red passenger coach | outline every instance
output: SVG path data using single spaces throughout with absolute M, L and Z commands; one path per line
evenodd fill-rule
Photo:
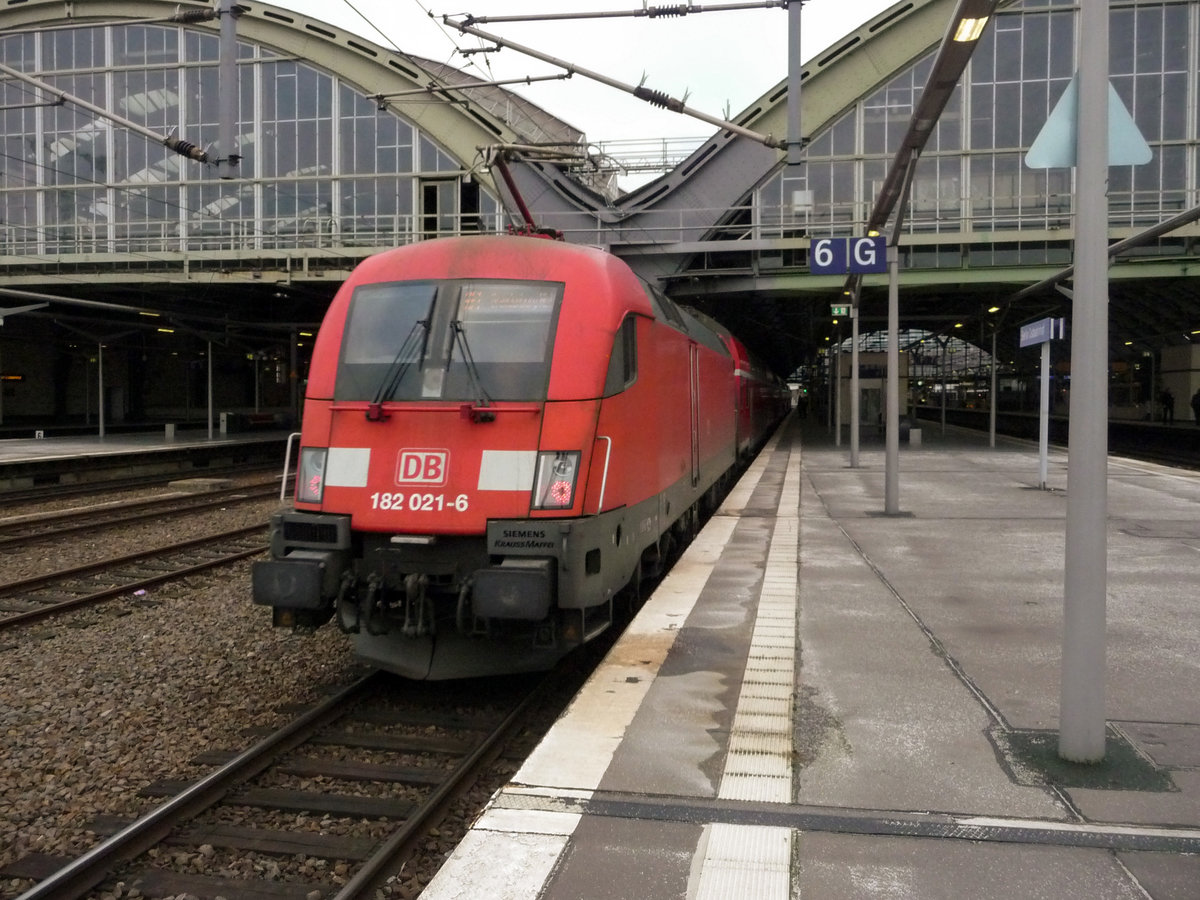
M 741 347 L 639 280 L 623 262 L 599 250 L 532 237 L 484 236 L 427 241 L 386 252 L 362 262 L 335 297 L 316 340 L 306 395 L 295 504 L 272 520 L 271 559 L 253 566 L 254 600 L 273 607 L 275 625 L 313 627 L 332 619 L 355 638 L 358 655 L 378 665 L 413 678 L 443 678 L 542 669 L 612 624 L 615 594 L 654 573 L 717 501 L 745 444 L 766 436 L 765 423 L 737 408 L 747 371 L 729 352 Z
M 737 443 L 739 457 L 745 462 L 753 455 L 774 426 L 791 408 L 790 390 L 785 382 L 777 376 L 739 340 L 723 326 L 702 313 L 692 313 L 719 336 L 731 357 L 734 370 Z

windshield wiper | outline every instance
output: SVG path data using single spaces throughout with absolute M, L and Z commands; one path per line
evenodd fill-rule
M 382 405 L 385 400 L 391 399 L 401 383 L 410 365 L 424 356 L 424 343 L 429 331 L 429 318 L 416 320 L 395 357 L 390 364 L 372 401 L 368 405 L 366 417 L 369 421 L 380 421 L 387 418 Z M 420 354 L 415 353 L 420 342 Z
M 478 399 L 475 407 L 472 411 L 472 420 L 477 421 L 493 421 L 495 417 L 495 412 L 478 412 L 479 409 L 489 407 L 492 401 L 483 385 L 481 376 L 470 349 L 465 330 L 461 319 L 453 319 L 450 324 L 452 328 L 455 342 L 459 345 L 471 384 Z

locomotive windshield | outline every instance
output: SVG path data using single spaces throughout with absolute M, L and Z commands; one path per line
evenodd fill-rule
M 406 283 L 362 286 L 356 290 L 349 310 L 334 395 L 338 399 L 373 399 L 383 386 L 390 384 L 389 393 L 412 392 L 418 377 L 420 361 L 424 354 L 432 305 L 437 285 L 429 282 Z
M 406 282 L 359 286 L 351 300 L 335 391 L 336 400 L 379 402 L 390 400 L 538 400 L 546 397 L 553 332 L 563 285 L 545 282 L 457 280 L 436 282 Z

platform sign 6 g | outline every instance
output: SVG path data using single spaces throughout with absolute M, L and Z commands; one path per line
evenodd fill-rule
M 873 237 L 833 238 L 814 239 L 811 243 L 809 258 L 810 274 L 877 274 L 887 272 L 886 239 L 880 235 Z

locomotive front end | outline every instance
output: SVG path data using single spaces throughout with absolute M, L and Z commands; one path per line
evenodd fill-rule
M 588 470 L 595 463 L 597 396 L 548 402 L 551 367 L 565 284 L 493 263 L 486 277 L 409 266 L 402 277 L 366 272 L 334 302 L 319 337 L 307 394 L 294 508 L 278 512 L 272 522 L 271 560 L 254 564 L 254 601 L 272 606 L 275 625 L 306 627 L 332 620 L 354 638 L 359 656 L 410 678 L 443 678 L 548 668 L 609 614 L 612 589 L 598 574 L 591 549 L 602 540 L 584 509 Z M 473 238 L 480 251 L 522 240 Z

